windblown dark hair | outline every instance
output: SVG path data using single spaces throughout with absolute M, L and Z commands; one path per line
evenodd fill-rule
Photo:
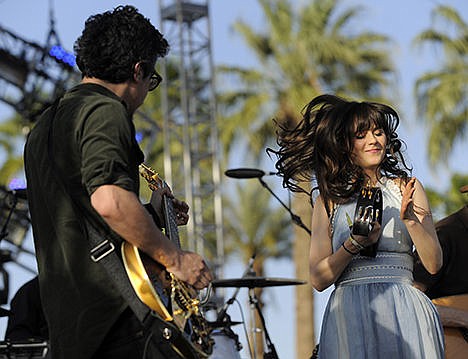
M 402 152 L 403 141 L 399 139 L 396 130 L 399 124 L 399 117 L 395 110 L 388 106 L 381 103 L 348 101 L 342 98 L 332 95 L 322 95 L 313 99 L 306 105 L 302 111 L 303 118 L 295 128 L 289 129 L 279 124 L 277 143 L 279 150 L 268 148 L 267 152 L 277 156 L 277 161 L 275 165 L 279 175 L 283 177 L 283 187 L 287 188 L 294 192 L 305 192 L 311 196 L 314 190 L 318 189 L 329 213 L 329 203 L 342 203 L 346 202 L 357 193 L 364 184 L 365 178 L 363 170 L 352 161 L 353 140 L 356 134 L 374 128 L 382 129 L 387 137 L 387 141 L 385 157 L 377 170 L 378 174 L 393 178 L 397 177 L 407 179 L 411 170 L 406 164 Z M 307 191 L 297 183 L 306 181 L 319 184 L 311 192 Z
M 133 6 L 118 6 L 114 10 L 91 16 L 87 19 L 83 32 L 74 45 L 77 64 L 83 76 L 98 78 L 113 83 L 120 83 L 132 78 L 135 64 L 139 62 L 147 63 L 144 67 L 144 76 L 149 76 L 153 69 L 157 58 L 163 57 L 169 52 L 169 44 L 160 32 Z

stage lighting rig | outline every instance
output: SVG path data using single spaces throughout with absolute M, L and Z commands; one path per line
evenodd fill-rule
M 75 67 L 75 58 L 73 54 L 67 51 L 60 45 L 53 29 L 51 29 L 46 45 L 42 46 L 36 43 L 22 38 L 11 31 L 0 26 L 0 100 L 13 107 L 15 111 L 28 121 L 34 122 L 38 114 L 56 97 L 62 94 L 68 88 L 80 80 L 79 74 Z M 54 37 L 56 41 L 53 45 L 51 42 Z

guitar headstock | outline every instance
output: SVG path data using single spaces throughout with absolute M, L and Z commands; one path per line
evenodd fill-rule
M 139 166 L 139 172 L 140 174 L 148 183 L 149 188 L 153 191 L 164 187 L 165 183 L 163 179 L 159 176 L 159 174 L 150 167 L 143 163 L 142 162 Z

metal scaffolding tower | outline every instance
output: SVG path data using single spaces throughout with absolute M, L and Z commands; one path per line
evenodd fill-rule
M 165 149 L 164 160 L 164 171 L 166 179 L 176 194 L 183 190 L 182 197 L 191 205 L 191 219 L 187 228 L 188 249 L 207 255 L 213 262 L 218 277 L 224 261 L 224 249 L 222 223 L 222 208 L 220 186 L 220 153 L 216 120 L 216 108 L 213 60 L 211 50 L 211 28 L 208 2 L 192 2 L 177 0 L 159 0 L 161 26 L 161 31 L 170 43 L 171 51 L 162 63 L 162 75 L 167 81 L 163 82 L 162 91 L 162 104 L 164 120 L 163 128 Z

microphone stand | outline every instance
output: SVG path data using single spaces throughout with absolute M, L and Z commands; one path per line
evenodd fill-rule
M 263 177 L 258 177 L 258 179 L 262 186 L 268 190 L 280 203 L 286 210 L 290 213 L 292 221 L 297 225 L 303 229 L 310 235 L 311 235 L 311 230 L 305 226 L 301 219 L 298 215 L 294 214 L 290 208 L 275 194 L 262 178 Z
M 230 299 L 228 300 L 218 314 L 216 322 L 220 322 L 219 323 L 223 322 L 226 316 L 227 311 L 228 307 L 234 303 L 239 292 L 241 287 L 237 287 L 234 292 Z M 248 266 L 245 270 L 241 278 L 245 278 L 245 277 L 253 274 L 254 273 L 253 269 L 253 265 L 256 254 L 255 254 L 249 259 Z M 229 322 L 229 317 L 228 320 Z
M 264 356 L 263 359 L 279 359 L 279 358 L 274 345 L 271 340 L 268 332 L 266 327 L 265 320 L 253 288 L 249 289 L 249 300 L 256 310 L 259 316 L 264 333 L 265 337 L 265 341 L 267 346 L 269 350 L 268 352 L 264 352 Z M 256 348 L 256 345 L 254 345 L 254 352 Z
M 14 211 L 17 204 L 17 198 L 14 194 L 13 197 L 13 203 L 11 204 L 11 208 L 8 214 L 4 224 L 0 233 L 0 241 L 8 236 L 8 233 L 7 228 L 10 221 L 12 217 Z

